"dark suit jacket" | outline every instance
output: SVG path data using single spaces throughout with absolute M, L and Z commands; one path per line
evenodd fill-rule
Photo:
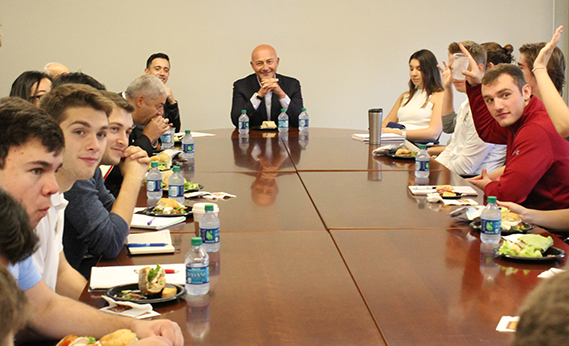
M 250 98 L 261 88 L 255 74 L 250 75 L 233 83 L 233 97 L 231 115 L 232 122 L 237 128 L 238 124 L 238 119 L 241 114 L 241 110 L 246 109 L 250 122 L 250 127 L 260 127 L 263 121 L 267 120 L 266 106 L 264 98 L 256 111 L 251 103 Z M 284 92 L 288 95 L 291 100 L 287 112 L 290 127 L 298 127 L 298 116 L 301 112 L 303 105 L 300 83 L 297 79 L 277 74 L 275 77 L 279 79 L 278 83 Z M 280 114 L 281 106 L 278 96 L 273 93 L 271 103 L 271 114 L 270 119 L 276 123 L 278 115 Z

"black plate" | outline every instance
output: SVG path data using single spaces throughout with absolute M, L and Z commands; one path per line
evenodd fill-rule
M 135 303 L 144 304 L 151 303 L 149 304 L 168 302 L 179 298 L 186 293 L 185 287 L 175 284 L 171 284 L 167 283 L 165 287 L 174 287 L 177 289 L 177 293 L 174 296 L 165 298 L 139 299 L 125 299 L 120 296 L 121 291 L 128 290 L 138 290 L 138 284 L 129 284 L 116 286 L 109 289 L 105 293 L 105 295 L 117 301 L 126 301 Z
M 388 153 L 386 156 L 393 158 L 399 159 L 414 160 L 415 160 L 415 156 L 402 156 L 396 155 L 393 153 Z
M 524 228 L 520 231 L 515 231 L 511 230 L 511 229 L 507 231 L 503 230 L 501 232 L 502 235 L 517 234 L 524 234 L 531 230 L 533 230 L 534 226 L 530 224 L 523 222 L 521 224 Z M 481 227 L 480 219 L 476 218 L 468 225 L 471 227 L 475 230 L 480 231 Z
M 457 199 L 457 200 L 462 198 L 466 195 L 464 195 L 461 193 L 456 193 L 455 191 L 455 196 L 445 196 L 441 195 L 440 194 L 441 198 L 446 199 Z
M 165 214 L 157 213 L 153 212 L 154 207 L 149 207 L 145 209 L 138 212 L 137 213 L 151 216 L 160 217 L 173 217 L 186 216 L 192 215 L 192 208 L 187 206 L 186 207 L 187 212 L 182 214 Z
M 566 254 L 564 250 L 551 246 L 547 251 L 543 253 L 543 257 L 527 257 L 508 255 L 499 255 L 498 252 L 499 247 L 495 249 L 496 255 L 507 259 L 512 260 L 528 262 L 537 262 L 550 261 L 563 258 Z

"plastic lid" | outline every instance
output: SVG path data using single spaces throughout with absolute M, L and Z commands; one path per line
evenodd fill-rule
M 205 206 L 205 211 L 212 211 L 214 210 L 214 206 L 210 204 L 209 204 Z
M 174 166 L 173 169 L 174 172 L 179 172 L 180 171 L 180 167 L 178 166 Z
M 246 112 L 246 110 L 244 109 L 240 112 L 243 114 L 247 113 Z
M 281 108 L 281 112 L 286 112 L 286 109 L 285 108 Z
M 497 197 L 495 196 L 488 196 L 487 198 L 487 202 L 490 203 L 496 203 L 497 201 Z
M 194 246 L 201 246 L 203 242 L 201 237 L 192 237 L 191 241 L 191 245 Z
M 153 168 L 158 167 L 158 162 L 154 161 L 152 162 L 151 163 L 151 167 Z
M 190 134 L 191 132 L 191 130 L 185 130 L 186 135 L 187 134 Z
M 420 151 L 421 150 L 425 150 L 426 149 L 426 145 L 422 144 L 420 145 L 419 146 Z
M 306 108 L 302 108 L 301 111 L 306 111 Z

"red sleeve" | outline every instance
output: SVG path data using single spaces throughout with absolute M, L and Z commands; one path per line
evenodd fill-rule
M 496 196 L 499 200 L 520 203 L 524 202 L 539 181 L 549 169 L 554 161 L 553 148 L 545 130 L 539 126 L 526 126 L 516 134 L 516 138 L 513 144 L 512 154 L 508 159 L 505 170 L 499 181 L 489 183 L 484 189 L 486 196 Z
M 481 85 L 479 85 L 472 87 L 467 84 L 467 94 L 469 99 L 470 107 L 477 132 L 480 138 L 485 142 L 499 144 L 507 144 L 508 134 L 508 129 L 502 128 L 490 113 L 483 99 L 481 91 Z

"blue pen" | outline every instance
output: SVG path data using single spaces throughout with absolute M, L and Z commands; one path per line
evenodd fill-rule
M 147 225 L 151 225 L 152 223 L 155 219 L 155 217 L 154 217 L 148 221 L 147 224 Z
M 132 244 L 127 244 L 127 247 L 161 247 L 166 246 L 169 244 L 163 243 L 130 243 Z

